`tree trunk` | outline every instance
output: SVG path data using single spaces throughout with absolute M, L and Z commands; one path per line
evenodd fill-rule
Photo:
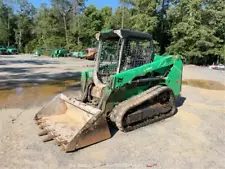
M 122 30 L 124 26 L 124 21 L 125 9 L 125 5 L 123 3 L 122 15 L 122 19 L 121 26 Z
M 65 32 L 66 44 L 67 48 L 68 46 L 68 34 L 67 29 L 66 16 L 67 15 L 63 14 L 64 28 Z
M 79 15 L 77 18 L 78 23 L 77 21 L 78 33 L 77 42 L 78 46 L 80 44 L 79 31 L 79 25 L 80 27 L 79 19 Z
M 8 43 L 7 43 L 9 47 L 10 43 L 10 22 L 9 9 L 8 10 L 8 22 L 7 20 L 8 24 Z
M 19 47 L 19 48 L 21 52 L 22 42 L 22 31 L 23 30 L 19 29 L 19 45 L 18 43 Z
M 79 24 L 80 26 L 79 19 L 79 0 L 74 0 L 74 17 L 77 19 L 76 24 L 77 29 L 78 27 L 77 31 L 78 30 L 77 42 L 78 46 L 80 44 L 79 31 Z
M 45 48 L 47 48 L 47 46 L 45 42 L 44 34 L 42 32 L 41 38 L 43 42 Z

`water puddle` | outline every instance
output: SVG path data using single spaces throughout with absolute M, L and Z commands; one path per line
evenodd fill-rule
M 76 84 L 78 84 L 78 80 L 66 80 L 62 81 L 57 81 L 45 84 L 39 84 L 35 83 L 31 84 L 22 84 L 15 88 L 7 90 L 0 90 L 0 109 L 3 108 L 24 108 L 28 106 L 32 106 L 35 103 L 45 103 L 46 100 L 52 97 L 53 97 L 59 93 L 66 93 L 71 94 L 71 92 L 74 92 L 75 88 L 78 89 L 77 87 L 72 87 Z M 207 89 L 212 90 L 225 90 L 225 86 L 221 83 L 214 81 L 203 80 L 191 79 L 186 79 L 188 80 L 183 80 L 183 85 L 187 85 L 195 87 Z
M 67 80 L 63 81 L 57 81 L 45 84 L 36 84 L 38 83 L 30 84 L 23 84 L 13 89 L 5 90 L 0 90 L 0 108 L 12 108 L 25 107 L 31 105 L 36 102 L 41 102 L 49 98 L 54 96 L 59 93 L 64 92 L 68 90 L 73 90 L 71 89 L 70 89 L 73 85 L 78 83 L 78 81 L 76 80 Z
M 185 85 L 187 85 L 200 88 L 212 90 L 225 90 L 225 85 L 222 84 L 222 83 L 215 81 L 207 80 L 191 79 L 185 79 L 187 80 L 183 80 L 182 84 Z

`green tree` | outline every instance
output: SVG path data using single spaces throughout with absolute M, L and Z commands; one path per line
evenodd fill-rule
M 61 22 L 61 17 L 63 22 L 60 23 L 63 23 L 65 39 L 67 48 L 69 44 L 69 36 L 68 27 L 68 23 L 70 20 L 70 18 L 69 18 L 71 14 L 72 10 L 72 5 L 70 1 L 68 0 L 52 0 L 52 2 L 53 10 L 54 10 L 56 17 L 58 13 L 59 16 L 58 17 L 59 22 L 60 20 Z
M 171 54 L 178 54 L 182 55 L 187 63 L 202 64 L 206 64 L 211 63 L 217 59 L 219 55 L 221 55 L 223 40 L 217 35 L 218 31 L 213 27 L 216 26 L 221 19 L 215 20 L 213 13 L 214 12 L 210 12 L 211 8 L 207 1 L 205 4 L 200 0 L 193 0 L 195 1 L 188 0 L 184 0 L 178 4 L 174 7 L 168 11 L 168 17 L 170 22 L 172 39 L 171 40 L 171 45 L 167 48 L 167 52 Z M 215 8 L 219 11 L 221 9 Z M 215 7 L 215 3 L 213 6 Z
M 17 28 L 15 30 L 15 37 L 16 43 L 19 49 L 19 50 L 23 51 L 26 44 L 33 39 L 33 27 L 34 29 L 33 21 L 36 11 L 33 5 L 26 0 L 21 0 L 19 4 L 18 14 L 16 16 L 16 24 Z
M 80 46 L 80 33 L 83 31 L 79 29 L 83 27 L 81 27 L 82 17 L 83 19 L 82 15 L 85 9 L 85 0 L 73 0 L 73 14 L 71 30 L 74 34 L 76 34 L 77 41 L 77 45 Z
M 163 53 L 161 48 L 162 48 L 164 41 L 160 38 L 162 38 L 162 29 L 160 21 L 161 19 L 160 13 L 157 12 L 158 7 L 162 4 L 157 0 L 135 0 L 129 2 L 132 4 L 131 13 L 132 11 L 131 21 L 132 27 L 130 28 L 144 32 L 148 32 L 148 33 L 152 34 L 154 42 L 155 50 L 158 53 Z
M 42 4 L 37 15 L 35 19 L 35 26 L 36 40 L 38 45 L 36 46 L 40 47 L 44 47 L 48 49 L 63 47 L 64 47 L 67 45 L 66 43 L 65 28 L 63 19 L 62 15 L 61 15 L 58 7 L 53 6 L 50 8 L 48 8 L 46 4 Z
M 30 51 L 38 47 L 52 48 L 64 47 L 76 50 L 82 50 L 87 47 L 93 47 L 95 40 L 95 34 L 102 29 L 116 29 L 125 28 L 137 30 L 144 32 L 148 32 L 152 34 L 157 53 L 164 54 L 178 54 L 182 56 L 187 63 L 202 64 L 210 64 L 219 60 L 225 60 L 225 5 L 224 0 L 120 0 L 121 6 L 117 7 L 113 13 L 112 7 L 104 7 L 100 10 L 93 5 L 86 7 L 86 0 L 51 0 L 51 5 L 42 4 L 38 10 L 26 0 L 0 0 L 0 45 L 17 45 L 21 50 Z M 15 4 L 19 5 L 14 9 Z
M 1 35 L 0 40 L 0 44 L 8 45 L 8 46 L 15 41 L 14 38 L 14 33 L 13 29 L 15 28 L 15 15 L 13 13 L 13 9 L 11 3 L 13 2 L 9 1 L 6 1 L 0 0 L 0 31 Z
M 102 17 L 103 22 L 103 26 L 102 29 L 111 29 L 113 26 L 113 20 L 112 16 L 113 18 L 112 9 L 113 8 L 109 7 L 105 6 L 107 7 L 103 7 L 100 12 Z
M 0 2 L 0 35 L 1 33 L 0 40 L 0 44 L 7 44 L 8 39 L 8 35 L 7 22 L 8 12 L 9 10 L 7 6 L 2 2 Z
M 123 7 L 117 7 L 115 10 L 114 16 L 113 14 L 111 21 L 112 19 L 112 25 L 114 26 L 111 26 L 115 29 L 121 29 L 119 28 L 130 29 L 132 27 L 131 20 L 131 13 L 129 9 L 125 6 L 121 6 Z

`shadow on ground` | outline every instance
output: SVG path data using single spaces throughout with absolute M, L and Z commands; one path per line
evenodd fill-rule
M 48 68 L 46 69 L 51 68 L 55 68 L 53 66 L 49 67 L 42 67 L 44 66 L 40 67 L 36 66 L 38 67 L 4 67 L 0 68 L 0 72 L 11 73 L 28 73 L 32 72 L 33 69 L 44 68 Z M 1 75 L 0 77 L 1 79 Z
M 0 65 L 6 65 L 21 64 L 25 64 L 40 65 L 55 64 L 60 64 L 59 62 L 55 61 L 38 60 L 37 60 L 0 60 Z
M 62 73 L 57 73 L 47 74 L 43 73 L 37 74 L 31 75 L 33 74 L 27 75 L 27 74 L 13 75 L 8 76 L 7 79 L 5 77 L 1 76 L 0 77 L 1 82 L 0 85 L 0 89 L 10 89 L 26 84 L 42 84 L 46 83 L 51 82 L 62 80 L 79 80 L 81 75 L 81 72 L 64 72 Z M 13 79 L 15 80 L 12 80 Z
M 184 103 L 186 99 L 186 98 L 182 96 L 176 99 L 176 105 L 177 107 L 181 107 Z
M 60 80 L 75 80 L 80 79 L 81 72 L 79 71 L 75 72 L 74 69 L 64 69 L 64 70 L 60 72 L 54 73 L 54 71 L 47 71 L 52 69 L 52 68 L 56 68 L 60 62 L 58 61 L 46 60 L 42 60 L 26 58 L 21 60 L 17 59 L 13 56 L 1 56 L 0 59 L 0 89 L 11 89 L 15 88 L 24 84 L 40 84 L 57 81 Z M 41 72 L 37 69 L 42 69 L 46 70 L 45 72 Z M 14 58 L 17 60 L 12 60 L 8 58 Z M 17 66 L 20 65 L 25 65 L 21 67 Z

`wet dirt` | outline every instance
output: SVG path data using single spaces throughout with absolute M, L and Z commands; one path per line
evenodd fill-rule
M 22 108 L 12 108 L 0 109 L 0 169 L 16 169 L 20 168 L 27 169 L 31 168 L 38 169 L 50 168 L 54 169 L 95 168 L 159 168 L 180 168 L 184 169 L 195 168 L 224 168 L 225 150 L 225 130 L 224 102 L 225 90 L 210 90 L 184 85 L 182 88 L 182 96 L 186 99 L 179 108 L 178 113 L 174 116 L 158 123 L 152 124 L 129 133 L 118 132 L 111 138 L 107 140 L 72 153 L 64 153 L 52 142 L 46 143 L 42 143 L 42 138 L 36 134 L 41 131 L 34 123 L 33 119 L 35 115 L 43 106 L 31 107 L 25 110 Z M 222 81 L 224 74 L 202 68 L 197 69 L 184 67 L 186 71 L 183 80 L 196 78 L 201 79 L 203 75 L 207 75 L 208 80 L 221 80 L 220 83 L 224 84 Z M 27 98 L 26 102 L 30 101 Z M 66 90 L 67 93 L 71 91 Z M 47 101 L 43 103 L 48 103 L 48 99 Z
M 0 109 L 3 108 L 18 108 L 23 107 L 26 105 L 30 105 L 34 103 L 38 100 L 44 100 L 57 94 L 63 92 L 75 84 L 79 83 L 78 82 L 77 80 L 65 80 L 63 81 L 55 81 L 50 83 L 44 84 L 40 84 L 36 83 L 32 84 L 21 84 L 17 87 L 13 89 L 5 90 L 0 90 Z
M 225 85 L 221 83 L 216 81 L 208 80 L 192 79 L 187 79 L 183 80 L 182 84 L 185 85 L 196 87 L 210 90 L 225 90 Z

